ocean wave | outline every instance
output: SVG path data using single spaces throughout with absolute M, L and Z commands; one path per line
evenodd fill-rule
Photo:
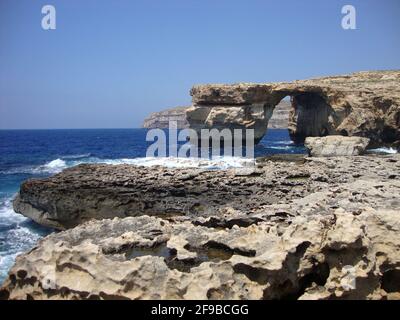
M 273 141 L 269 143 L 276 145 L 277 144 L 289 145 L 293 145 L 293 141 L 291 140 L 282 140 L 278 141 Z
M 83 161 L 74 161 L 69 163 L 70 167 L 84 163 L 94 163 L 116 165 L 125 164 L 148 167 L 155 166 L 160 166 L 170 168 L 193 168 L 216 169 L 222 169 L 248 167 L 254 165 L 255 161 L 251 159 L 235 157 L 217 157 L 213 159 L 191 158 L 167 157 L 147 157 L 143 158 L 131 158 L 111 159 L 89 158 Z
M 68 167 L 67 162 L 61 159 L 55 159 L 43 165 L 35 166 L 24 166 L 0 172 L 3 174 L 30 174 L 34 175 L 49 174 L 53 174 L 61 172 L 64 169 Z
M 4 243 L 0 247 L 0 282 L 2 282 L 7 275 L 8 271 L 14 262 L 17 255 L 28 250 L 34 246 L 40 238 L 42 238 L 46 233 L 36 231 L 32 228 L 29 227 L 30 220 L 14 212 L 12 205 L 12 200 L 15 195 L 1 200 L 0 207 L 0 237 Z
M 85 154 L 69 155 L 62 156 L 61 159 L 65 160 L 69 160 L 72 159 L 72 160 L 77 159 L 88 158 L 92 156 L 92 154 L 90 153 L 85 153 Z
M 67 162 L 61 159 L 55 159 L 43 165 L 35 166 L 23 166 L 6 170 L 0 171 L 0 174 L 10 175 L 17 174 L 30 174 L 35 175 L 35 174 L 39 175 L 44 174 L 54 174 L 60 172 L 64 169 L 68 167 Z
M 378 153 L 393 154 L 397 154 L 398 152 L 397 150 L 391 147 L 388 148 L 384 147 L 380 147 L 382 148 L 370 149 L 367 151 L 373 153 Z
M 281 150 L 288 150 L 293 148 L 293 146 L 288 146 L 289 145 L 285 146 L 272 146 L 266 147 L 270 149 Z
M 14 196 L 3 199 L 0 204 L 0 220 L 2 224 L 17 223 L 24 221 L 27 218 L 25 218 L 21 215 L 15 213 L 12 206 L 12 201 L 15 195 Z
M 37 167 L 38 173 L 55 173 L 59 172 L 68 167 L 68 166 L 65 160 L 60 159 L 56 159 L 49 162 L 42 166 Z
M 170 168 L 194 168 L 215 169 L 219 169 L 223 170 L 231 168 L 237 168 L 248 167 L 254 165 L 255 161 L 254 159 L 235 157 L 216 157 L 212 159 L 194 158 L 164 157 L 127 158 L 115 159 L 103 159 L 95 157 L 90 157 L 72 160 L 67 160 L 63 157 L 48 162 L 44 165 L 23 167 L 16 168 L 6 171 L 0 173 L 5 174 L 17 174 L 50 175 L 58 173 L 67 168 L 82 164 L 89 163 L 109 164 L 111 165 L 126 164 L 149 167 L 154 166 L 160 166 Z
M 2 282 L 7 275 L 8 272 L 15 260 L 16 256 L 31 249 L 42 237 L 42 236 L 33 232 L 27 227 L 22 227 L 17 224 L 15 225 L 11 225 L 9 229 L 1 233 L 1 237 L 5 239 L 5 244 L 2 248 L 0 252 L 0 282 Z
M 212 159 L 190 158 L 164 157 L 150 157 L 146 158 L 125 159 L 109 160 L 105 160 L 101 162 L 111 164 L 130 164 L 132 165 L 149 167 L 154 166 L 161 166 L 169 168 L 192 168 L 215 169 L 223 169 L 236 168 L 249 167 L 254 165 L 255 161 L 254 159 L 241 158 L 237 157 L 219 157 Z

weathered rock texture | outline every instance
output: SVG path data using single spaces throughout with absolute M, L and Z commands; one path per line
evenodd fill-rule
M 254 129 L 254 134 L 255 142 L 260 141 L 265 134 L 267 127 L 272 128 L 288 128 L 290 108 L 291 104 L 287 101 L 281 101 L 276 107 L 273 114 L 271 109 L 265 109 L 263 105 L 253 105 L 246 107 L 232 107 L 228 108 L 222 107 L 199 107 L 193 106 L 185 110 L 190 129 L 196 129 L 200 138 L 200 129 L 216 129 L 221 130 L 228 129 L 232 130 L 239 129 Z M 242 131 L 242 137 L 245 141 L 246 133 Z M 234 137 L 233 131 L 231 136 Z M 267 118 L 271 121 L 266 121 Z
M 44 225 L 59 229 L 70 228 L 91 219 L 98 219 L 144 215 L 152 215 L 164 217 L 179 215 L 198 217 L 207 217 L 218 214 L 229 208 L 249 214 L 266 205 L 277 203 L 290 203 L 295 199 L 300 199 L 329 185 L 354 181 L 360 176 L 367 176 L 371 179 L 397 177 L 400 164 L 396 155 L 391 158 L 370 156 L 358 158 L 346 157 L 340 160 L 336 157 L 327 164 L 311 159 L 306 160 L 301 156 L 295 156 L 296 162 L 277 162 L 258 160 L 255 167 L 225 170 L 183 169 L 171 169 L 160 167 L 139 167 L 128 165 L 84 164 L 66 170 L 49 178 L 29 180 L 22 184 L 18 195 L 14 201 L 14 210 Z
M 178 129 L 187 128 L 189 125 L 186 118 L 186 110 L 190 107 L 177 107 L 169 109 L 158 112 L 154 112 L 149 115 L 144 121 L 142 125 L 143 128 L 169 128 L 170 121 L 176 122 Z
M 267 125 L 265 119 L 272 117 L 272 109 L 265 109 L 262 104 L 255 104 L 250 106 L 245 107 L 237 106 L 239 107 L 233 106 L 229 108 L 219 107 L 198 107 L 194 106 L 186 110 L 186 116 L 189 123 L 189 127 L 197 131 L 197 135 L 200 140 L 205 139 L 201 135 L 201 129 L 216 129 L 221 131 L 225 129 L 229 129 L 231 133 L 230 135 L 232 140 L 235 134 L 233 130 L 241 130 L 241 136 L 244 141 L 246 137 L 246 132 L 243 130 L 250 129 L 254 130 L 254 139 L 255 143 L 259 142 L 265 134 Z
M 185 201 L 184 193 L 203 182 L 220 197 L 219 212 L 213 211 L 207 216 L 201 214 L 181 216 L 159 217 L 141 216 L 89 222 L 73 229 L 51 235 L 40 242 L 33 250 L 18 257 L 7 279 L 0 290 L 0 297 L 14 299 L 258 299 L 400 299 L 400 184 L 399 179 L 400 155 L 384 157 L 369 156 L 332 158 L 310 158 L 300 162 L 259 160 L 256 174 L 241 172 L 237 178 L 232 170 L 213 177 L 204 172 L 194 171 L 190 178 L 184 171 L 166 183 L 170 170 L 160 168 L 156 177 L 142 194 L 144 198 L 163 203 L 165 212 L 173 204 L 165 200 L 173 189 L 180 188 L 181 201 Z M 103 172 L 103 179 L 115 187 L 118 194 L 132 194 L 130 190 L 143 187 L 143 182 L 135 182 L 131 185 L 116 174 L 127 171 L 123 166 L 111 167 L 106 175 L 103 166 L 92 167 L 88 166 L 67 171 L 54 180 L 48 179 L 36 185 L 32 183 L 23 185 L 25 190 L 36 189 L 30 200 L 47 201 L 55 206 L 68 200 L 83 211 L 94 201 L 96 194 L 107 191 L 105 185 L 93 189 L 90 181 L 95 175 L 80 176 L 82 181 L 76 191 L 72 190 L 82 169 Z M 242 202 L 247 201 L 247 210 L 239 210 L 235 197 Z M 123 202 L 118 202 L 111 212 L 118 212 Z M 241 176 L 244 180 L 239 190 L 235 187 Z M 44 192 L 53 189 L 54 201 Z M 78 199 L 77 194 L 87 199 L 87 204 Z M 179 185 L 185 176 L 187 187 Z M 151 186 L 165 193 L 165 197 L 159 194 Z M 146 168 L 137 168 L 138 172 L 146 173 Z M 266 203 L 256 203 L 263 196 Z M 106 198 L 113 199 L 117 195 L 113 193 Z M 196 198 L 203 199 L 202 192 Z M 214 196 L 209 202 L 213 206 Z
M 125 165 L 80 165 L 49 178 L 24 182 L 14 204 L 16 210 L 42 224 L 61 229 L 74 228 L 48 236 L 29 252 L 18 257 L 0 291 L 0 298 L 19 299 L 274 299 L 400 299 L 400 154 L 387 156 L 372 155 L 353 157 L 308 158 L 303 156 L 276 156 L 257 159 L 254 167 L 224 170 L 148 168 Z
M 193 105 L 187 117 L 191 127 L 200 129 L 212 126 L 230 128 L 254 128 L 256 133 L 255 140 L 259 140 L 265 133 L 268 122 L 272 115 L 275 107 L 284 97 L 291 96 L 292 106 L 289 122 L 289 131 L 293 140 L 302 141 L 308 136 L 321 136 L 337 134 L 348 136 L 361 136 L 370 138 L 373 144 L 395 143 L 400 141 L 400 71 L 381 71 L 377 72 L 361 72 L 343 76 L 338 76 L 282 83 L 251 84 L 247 83 L 228 85 L 204 85 L 194 86 L 191 91 Z
M 364 153 L 369 143 L 369 139 L 361 137 L 348 137 L 333 135 L 334 136 L 318 137 L 307 137 L 305 141 L 305 147 L 308 149 L 311 156 L 320 157 L 343 156 L 351 156 L 360 155 Z

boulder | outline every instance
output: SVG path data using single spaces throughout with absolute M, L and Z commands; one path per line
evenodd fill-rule
M 318 137 L 307 137 L 305 141 L 305 146 L 308 150 L 310 155 L 316 157 L 348 156 L 353 156 L 360 155 L 364 153 L 370 141 L 368 138 L 356 137 L 347 137 L 343 136 L 333 135 L 334 136 Z

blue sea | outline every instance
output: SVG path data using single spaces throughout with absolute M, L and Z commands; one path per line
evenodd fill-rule
M 222 169 L 241 166 L 245 160 L 236 158 L 221 158 L 214 161 L 206 161 L 166 158 L 145 158 L 147 148 L 152 142 L 146 142 L 147 129 L 87 129 L 83 130 L 0 130 L 0 283 L 4 280 L 17 255 L 32 248 L 40 238 L 53 231 L 40 226 L 26 218 L 14 212 L 12 208 L 12 200 L 19 189 L 20 183 L 27 179 L 45 177 L 59 172 L 66 168 L 83 163 L 107 163 L 111 164 L 128 163 L 135 165 L 162 165 L 170 167 L 189 166 L 197 166 L 215 169 Z M 263 139 L 255 148 L 255 156 L 269 155 L 280 153 L 305 153 L 303 145 L 295 145 L 291 142 L 287 130 L 271 129 Z

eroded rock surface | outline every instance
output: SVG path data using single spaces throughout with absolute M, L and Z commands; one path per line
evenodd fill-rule
M 400 183 L 395 180 L 378 183 L 359 180 L 311 194 L 305 198 L 296 200 L 289 206 L 268 206 L 249 215 L 233 211 L 225 216 L 202 218 L 177 217 L 168 219 L 146 216 L 88 222 L 73 229 L 49 236 L 43 240 L 31 251 L 18 257 L 0 292 L 2 298 L 17 299 L 253 299 L 399 299 L 400 249 L 399 197 Z
M 188 120 L 190 128 L 196 130 L 199 140 L 209 140 L 208 136 L 205 137 L 201 135 L 201 129 L 207 129 L 211 130 L 215 129 L 220 131 L 227 130 L 230 135 L 229 137 L 223 137 L 227 140 L 233 140 L 235 136 L 235 130 L 240 130 L 241 137 L 240 140 L 246 140 L 246 131 L 244 130 L 250 129 L 254 130 L 254 142 L 257 143 L 261 140 L 265 133 L 267 124 L 266 119 L 269 119 L 272 115 L 272 109 L 267 109 L 261 104 L 254 104 L 246 107 L 240 106 L 233 106 L 229 108 L 219 107 L 201 107 L 201 108 L 194 106 L 186 110 L 186 117 Z
M 59 229 L 70 228 L 91 219 L 98 219 L 145 215 L 151 215 L 163 217 L 180 215 L 198 217 L 216 216 L 227 208 L 232 208 L 248 215 L 265 205 L 290 203 L 295 199 L 300 199 L 312 193 L 330 186 L 335 186 L 342 183 L 354 181 L 362 177 L 370 179 L 398 179 L 399 166 L 398 155 L 383 157 L 370 155 L 361 157 L 325 158 L 306 158 L 302 156 L 286 156 L 288 162 L 273 158 L 259 158 L 254 166 L 225 170 L 210 170 L 189 168 L 185 169 L 171 169 L 160 167 L 141 167 L 126 165 L 84 164 L 66 170 L 49 178 L 28 180 L 21 185 L 20 192 L 14 202 L 14 210 L 41 224 Z
M 214 84 L 194 86 L 191 91 L 194 106 L 187 117 L 191 127 L 196 129 L 207 128 L 213 125 L 228 128 L 254 128 L 256 132 L 255 139 L 259 140 L 267 129 L 267 125 L 275 107 L 284 97 L 291 96 L 292 102 L 292 109 L 289 119 L 289 131 L 293 140 L 302 141 L 308 136 L 320 136 L 337 134 L 349 136 L 361 136 L 369 138 L 374 144 L 391 143 L 399 145 L 400 139 L 400 71 L 380 71 L 376 72 L 361 72 L 348 75 L 321 78 L 283 83 L 250 84 L 246 83 L 227 85 Z M 242 115 L 240 120 L 236 116 L 233 122 L 229 115 L 231 109 L 233 113 Z
M 364 154 L 368 145 L 370 140 L 368 138 L 358 137 L 348 137 L 333 135 L 334 136 L 318 137 L 307 137 L 305 141 L 305 147 L 308 149 L 311 156 L 320 157 L 343 156 L 352 156 Z
M 0 290 L 0 298 L 7 299 L 368 299 L 400 299 L 400 155 L 371 156 L 314 158 L 276 156 L 258 159 L 255 167 L 238 170 L 212 171 L 196 169 L 175 169 L 101 165 L 82 165 L 47 179 L 27 181 L 22 187 L 15 207 L 28 216 L 40 208 L 40 220 L 64 228 L 83 223 L 77 227 L 48 236 L 29 252 L 19 256 Z M 21 203 L 32 206 L 29 212 L 25 210 Z

